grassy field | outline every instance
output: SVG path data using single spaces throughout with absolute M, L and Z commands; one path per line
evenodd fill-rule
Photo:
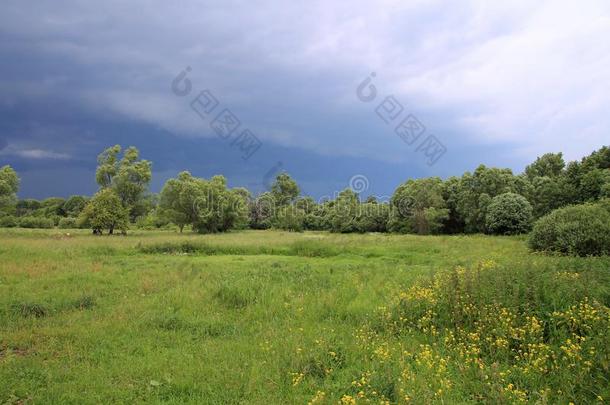
M 133 402 L 290 404 L 295 403 L 516 403 L 599 403 L 610 399 L 609 373 L 610 357 L 610 258 L 572 258 L 529 254 L 523 239 L 481 236 L 450 236 L 346 235 L 252 231 L 204 236 L 163 232 L 132 232 L 128 237 L 95 237 L 84 231 L 58 231 L 0 230 L 0 402 L 65 403 Z

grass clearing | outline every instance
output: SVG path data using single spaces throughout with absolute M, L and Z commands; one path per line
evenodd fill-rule
M 592 403 L 610 399 L 608 379 L 609 355 L 610 258 L 571 258 L 531 254 L 520 237 L 457 236 L 343 235 L 309 232 L 301 234 L 271 231 L 248 231 L 204 236 L 166 232 L 135 232 L 128 236 L 94 237 L 83 231 L 33 230 L 12 229 L 0 233 L 0 401 L 44 403 L 64 402 L 251 403 L 323 403 L 379 401 L 425 403 Z

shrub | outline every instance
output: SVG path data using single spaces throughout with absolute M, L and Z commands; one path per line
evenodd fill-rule
M 583 256 L 610 254 L 610 212 L 603 204 L 586 204 L 564 207 L 551 212 L 536 222 L 529 239 L 529 246 L 534 250 L 539 251 L 558 252 L 563 254 Z
M 0 228 L 10 228 L 17 227 L 18 223 L 17 219 L 13 216 L 8 215 L 6 216 L 0 217 Z
M 73 229 L 78 228 L 77 223 L 77 219 L 72 217 L 69 217 L 65 218 L 61 218 L 58 224 L 59 228 L 64 229 Z
M 532 213 L 532 207 L 525 197 L 514 193 L 504 193 L 493 198 L 487 208 L 486 217 L 486 228 L 489 233 L 507 235 L 525 233 L 531 229 Z
M 41 217 L 26 216 L 19 219 L 19 226 L 23 228 L 35 228 L 50 229 L 55 226 L 53 219 Z

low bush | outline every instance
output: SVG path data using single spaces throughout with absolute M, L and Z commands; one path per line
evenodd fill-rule
M 16 218 L 13 216 L 7 215 L 9 216 L 6 216 L 0 217 L 0 228 L 13 228 L 18 226 L 18 222 Z
M 551 212 L 537 221 L 529 238 L 529 247 L 536 251 L 556 252 L 563 254 L 581 256 L 596 256 L 610 254 L 610 211 L 605 203 L 591 204 L 589 203 L 561 208 Z
M 55 226 L 54 220 L 49 218 L 39 217 L 26 216 L 19 219 L 19 226 L 23 228 L 33 228 L 50 229 Z
M 64 229 L 73 229 L 78 228 L 77 223 L 77 218 L 68 217 L 66 218 L 62 218 L 60 219 L 58 224 L 59 228 Z
M 505 193 L 494 197 L 487 208 L 486 217 L 486 228 L 489 233 L 493 234 L 508 235 L 526 233 L 531 229 L 532 213 L 532 207 L 525 197 L 514 193 Z

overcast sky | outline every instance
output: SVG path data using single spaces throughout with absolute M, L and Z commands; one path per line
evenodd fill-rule
M 153 160 L 153 191 L 158 191 L 165 180 L 185 169 L 201 177 L 224 173 L 230 184 L 260 191 L 270 175 L 284 169 L 295 177 L 305 192 L 320 198 L 346 187 L 355 174 L 368 178 L 366 193 L 385 195 L 409 177 L 460 175 L 482 163 L 520 171 L 541 153 L 562 151 L 568 160 L 577 159 L 610 142 L 610 1 L 458 1 L 216 1 L 42 1 L 4 0 L 0 5 L 0 165 L 11 164 L 22 177 L 21 197 L 63 196 L 95 192 L 95 156 L 110 144 L 137 145 L 145 159 Z M 232 134 L 220 136 L 209 125 L 226 108 L 241 122 Z M 410 114 L 426 129 L 417 139 L 402 139 L 394 130 Z M 203 118 L 191 108 L 191 102 L 205 89 L 215 98 L 216 108 Z M 260 141 L 260 147 L 246 160 L 238 142 L 246 128 Z M 366 102 L 356 95 L 358 86 L 374 72 L 375 100 Z M 172 90 L 173 80 L 188 67 L 189 93 L 181 96 Z M 437 153 L 429 157 L 432 139 Z M 391 95 L 395 105 L 382 104 Z

